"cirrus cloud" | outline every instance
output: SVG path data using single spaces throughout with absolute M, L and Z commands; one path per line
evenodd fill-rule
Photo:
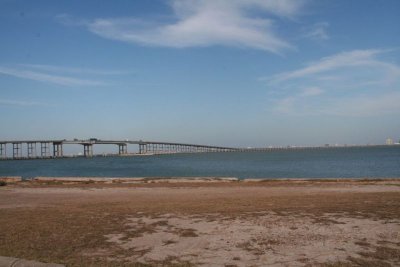
M 316 62 L 312 62 L 305 67 L 292 71 L 278 74 L 271 77 L 264 77 L 260 79 L 267 80 L 272 83 L 277 83 L 299 78 L 309 77 L 309 76 L 326 72 L 334 70 L 348 67 L 367 66 L 384 66 L 397 72 L 398 67 L 381 61 L 376 60 L 376 56 L 385 52 L 385 50 L 372 49 L 368 50 L 356 50 L 344 52 L 339 53 L 332 56 L 325 57 Z
M 85 79 L 50 74 L 29 70 L 14 68 L 4 67 L 0 66 L 0 74 L 12 76 L 19 78 L 37 81 L 51 83 L 64 86 L 98 86 L 105 85 L 103 82 Z
M 8 99 L 0 99 L 0 106 L 6 105 L 9 106 L 19 106 L 23 107 L 32 106 L 52 106 L 49 104 L 40 102 L 32 101 L 13 100 Z
M 307 31 L 304 36 L 311 39 L 316 40 L 326 40 L 330 39 L 328 32 L 329 23 L 325 22 L 319 22 L 317 23 L 316 23 L 307 29 L 306 28 Z
M 137 18 L 99 18 L 92 21 L 80 21 L 79 24 L 85 24 L 89 31 L 101 37 L 116 40 L 144 45 L 170 47 L 178 48 L 210 46 L 217 45 L 252 48 L 277 53 L 287 49 L 293 49 L 292 45 L 276 34 L 275 25 L 277 20 L 290 18 L 298 14 L 305 4 L 305 0 L 283 0 L 279 1 L 271 0 L 172 0 L 170 4 L 173 12 L 173 20 L 168 22 L 162 21 L 150 21 Z M 71 25 L 71 20 L 63 15 L 62 19 Z M 253 15 L 256 10 L 258 16 Z
M 291 71 L 276 74 L 270 77 L 264 77 L 260 80 L 265 80 L 271 90 L 280 92 L 280 96 L 271 101 L 276 112 L 294 115 L 328 115 L 351 116 L 367 116 L 400 113 L 400 66 L 390 61 L 385 60 L 380 57 L 382 54 L 392 52 L 392 50 L 370 49 L 368 50 L 358 50 L 342 52 L 310 63 L 304 67 Z

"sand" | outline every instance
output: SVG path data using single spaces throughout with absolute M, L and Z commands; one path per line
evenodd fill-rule
M 400 266 L 400 180 L 383 180 L 357 181 L 350 180 L 310 181 L 305 180 L 258 182 L 260 181 L 166 182 L 119 183 L 113 182 L 108 184 L 84 181 L 66 182 L 43 181 L 17 183 L 0 188 L 0 255 L 66 264 L 70 266 L 130 266 L 241 266 Z

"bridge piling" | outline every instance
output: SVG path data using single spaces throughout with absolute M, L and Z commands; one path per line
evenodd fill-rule
M 143 154 L 143 144 L 139 144 L 139 154 Z
M 123 143 L 125 144 L 118 144 L 119 150 L 119 155 L 123 155 L 127 154 L 127 144 Z
M 0 143 L 0 158 L 4 158 L 3 159 L 7 157 L 6 152 L 6 143 Z
M 49 157 L 49 143 L 47 142 L 42 142 L 40 143 L 41 145 L 41 157 L 44 158 Z
M 13 159 L 17 159 L 22 157 L 22 143 L 12 143 L 13 147 Z
M 28 142 L 27 145 L 27 157 L 29 158 L 33 158 L 37 156 L 36 151 L 36 143 L 34 142 Z
M 92 157 L 93 155 L 93 145 L 91 144 L 83 144 L 84 146 L 84 156 L 87 157 Z
M 56 157 L 62 157 L 63 155 L 63 148 L 62 143 L 54 142 L 53 143 L 53 156 Z

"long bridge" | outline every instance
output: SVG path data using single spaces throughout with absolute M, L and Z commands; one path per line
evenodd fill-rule
M 43 159 L 48 158 L 59 158 L 68 157 L 64 155 L 63 148 L 66 145 L 81 145 L 83 148 L 83 157 L 90 157 L 94 156 L 93 151 L 93 145 L 114 145 L 118 146 L 118 155 L 132 155 L 132 153 L 128 153 L 128 145 L 138 145 L 139 149 L 138 153 L 134 154 L 157 154 L 180 153 L 220 152 L 237 151 L 241 149 L 227 147 L 179 143 L 167 142 L 150 141 L 108 140 L 102 140 L 93 138 L 86 140 L 80 140 L 76 139 L 72 140 L 24 140 L 0 141 L 0 159 L 34 159 L 39 158 Z M 11 146 L 11 153 L 7 154 L 8 151 L 7 146 Z
M 246 151 L 250 152 L 261 151 L 268 151 L 294 149 L 319 149 L 347 147 L 383 146 L 381 145 L 371 145 L 331 146 L 327 145 L 321 146 L 311 146 L 307 147 L 303 146 L 271 147 L 259 148 L 238 148 L 217 146 L 167 142 L 150 141 L 108 140 L 103 140 L 93 138 L 85 140 L 80 140 L 76 139 L 72 140 L 24 140 L 0 141 L 0 160 L 15 159 L 44 159 L 57 158 L 74 157 L 79 155 L 74 155 L 70 156 L 64 155 L 63 148 L 66 145 L 81 145 L 83 148 L 83 157 L 93 157 L 93 145 L 114 145 L 118 146 L 118 154 L 107 154 L 110 155 L 118 155 L 122 156 L 131 155 L 144 155 L 161 154 L 184 153 L 227 152 L 233 152 Z M 138 145 L 138 153 L 128 153 L 128 145 Z M 8 145 L 10 149 L 7 149 Z

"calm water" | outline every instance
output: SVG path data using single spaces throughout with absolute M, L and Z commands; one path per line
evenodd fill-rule
M 113 177 L 152 177 L 193 176 L 212 176 L 250 178 L 318 178 L 333 177 L 337 178 L 346 177 L 400 177 L 400 146 L 392 146 L 389 147 L 349 148 L 333 149 L 263 152 L 206 153 L 192 154 L 185 154 L 127 157 L 97 157 L 89 159 L 81 158 L 76 158 L 45 160 L 0 161 L 0 176 L 10 175 L 19 176 L 26 178 L 38 176 L 90 176 Z

